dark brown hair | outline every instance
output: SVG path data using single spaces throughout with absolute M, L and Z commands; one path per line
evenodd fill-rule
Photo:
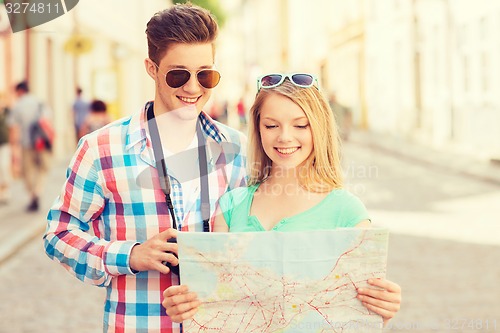
M 171 44 L 178 43 L 190 44 L 199 43 L 213 43 L 217 36 L 218 26 L 214 16 L 206 9 L 188 3 L 186 4 L 178 4 L 157 13 L 151 18 L 147 25 L 146 31 L 148 46 L 148 52 L 149 58 L 159 65 L 160 60 L 165 54 Z
M 16 85 L 15 89 L 16 93 L 18 91 L 29 92 L 29 86 L 27 81 L 22 81 Z
M 106 103 L 101 100 L 93 100 L 90 105 L 90 108 L 91 112 L 99 113 L 103 113 L 106 112 L 107 108 Z

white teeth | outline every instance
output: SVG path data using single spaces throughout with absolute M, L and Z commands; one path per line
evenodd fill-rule
M 300 148 L 295 147 L 293 148 L 276 148 L 277 151 L 282 154 L 287 154 L 285 155 L 291 154 L 297 151 Z
M 180 98 L 183 102 L 190 103 L 195 103 L 198 99 L 199 98 L 194 98 L 180 97 L 179 95 L 179 100 Z

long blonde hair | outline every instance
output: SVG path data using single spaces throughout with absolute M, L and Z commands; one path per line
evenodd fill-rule
M 313 151 L 300 167 L 299 180 L 302 187 L 311 192 L 326 192 L 343 186 L 343 179 L 340 161 L 340 141 L 337 126 L 333 114 L 327 101 L 317 87 L 302 88 L 295 85 L 286 79 L 282 84 L 274 88 L 265 88 L 260 90 L 250 111 L 249 128 L 248 169 L 249 185 L 255 185 L 265 180 L 270 174 L 272 162 L 264 151 L 260 134 L 260 115 L 262 106 L 266 98 L 273 94 L 278 94 L 288 98 L 303 110 L 309 122 L 313 141 Z

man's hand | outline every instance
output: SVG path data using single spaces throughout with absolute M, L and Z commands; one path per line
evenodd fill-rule
M 142 271 L 155 270 L 167 275 L 171 270 L 162 263 L 165 262 L 169 262 L 172 266 L 176 266 L 179 262 L 176 256 L 178 252 L 178 247 L 176 243 L 167 243 L 168 239 L 177 237 L 177 230 L 171 228 L 158 234 L 141 244 L 134 246 L 131 252 L 130 259 L 130 269 L 137 271 Z M 166 253 L 167 251 L 173 253 Z

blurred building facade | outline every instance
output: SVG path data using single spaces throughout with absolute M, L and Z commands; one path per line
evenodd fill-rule
M 362 129 L 413 140 L 437 149 L 449 149 L 487 159 L 500 156 L 500 44 L 495 33 L 500 30 L 500 1 L 479 0 L 272 0 L 225 0 L 219 2 L 228 14 L 217 43 L 216 66 L 222 73 L 221 84 L 215 89 L 213 99 L 229 105 L 229 124 L 236 126 L 238 122 L 235 107 L 241 96 L 250 107 L 256 92 L 256 77 L 267 72 L 309 71 L 318 74 L 323 92 L 327 94 L 334 92 L 341 103 L 351 108 L 355 125 Z M 6 29 L 4 7 L 0 10 L 0 50 L 0 92 L 12 93 L 11 86 L 23 79 L 28 78 L 34 91 L 54 108 L 56 125 L 59 136 L 70 138 L 70 108 L 76 85 L 81 86 L 88 98 L 99 98 L 106 101 L 114 118 L 134 112 L 147 99 L 153 98 L 154 84 L 144 71 L 143 60 L 147 55 L 145 25 L 152 13 L 171 5 L 170 0 L 150 0 L 142 2 L 130 0 L 86 0 L 62 17 L 28 31 L 12 34 Z M 74 148 L 70 140 L 59 140 L 56 151 L 64 152 Z
M 145 33 L 146 24 L 152 14 L 172 4 L 169 0 L 128 1 L 125 5 L 122 0 L 86 0 L 80 2 L 75 8 L 59 18 L 28 30 L 15 33 L 11 32 L 4 5 L 0 5 L 0 80 L 0 93 L 5 93 L 10 102 L 14 102 L 13 89 L 15 84 L 25 79 L 29 81 L 31 91 L 48 104 L 53 111 L 53 119 L 57 135 L 55 146 L 55 156 L 65 156 L 75 148 L 71 107 L 77 85 L 83 89 L 85 97 L 89 99 L 96 98 L 104 100 L 108 104 L 111 117 L 116 118 L 132 113 L 137 110 L 145 100 L 154 98 L 154 83 L 145 73 L 143 61 L 147 56 L 147 45 Z
M 492 158 L 500 156 L 500 68 L 500 44 L 494 31 L 500 31 L 500 2 L 483 0 L 394 0 L 366 1 L 365 9 L 366 45 L 366 77 L 368 114 L 370 127 L 375 130 L 412 138 L 433 147 L 452 149 L 481 158 Z
M 319 74 L 324 94 L 335 92 L 340 102 L 351 107 L 356 127 L 416 141 L 437 149 L 448 149 L 486 159 L 500 157 L 500 44 L 495 32 L 500 30 L 500 1 L 473 0 L 313 0 L 306 2 L 299 0 L 231 0 L 239 4 L 239 15 L 230 15 L 230 24 L 239 24 L 240 37 L 232 46 L 247 50 L 240 58 L 233 58 L 233 63 L 238 63 L 240 72 L 247 73 L 245 84 L 251 88 L 250 101 L 255 92 L 255 76 L 270 71 L 309 71 Z

